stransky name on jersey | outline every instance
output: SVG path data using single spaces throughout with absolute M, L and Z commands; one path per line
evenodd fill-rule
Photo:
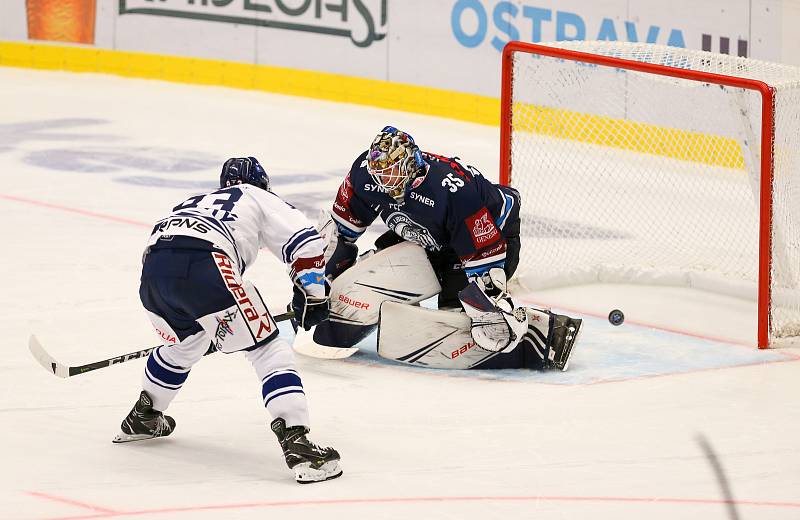
M 246 291 L 243 285 L 239 283 L 239 278 L 234 270 L 230 260 L 227 256 L 221 253 L 215 252 L 212 255 L 219 270 L 229 290 L 234 297 L 239 308 L 242 314 L 247 320 L 248 325 L 256 340 L 259 341 L 265 338 L 272 333 L 273 328 L 271 319 L 265 307 L 265 312 L 261 313 L 257 310 L 254 302 Z
M 480 249 L 495 242 L 499 238 L 500 234 L 491 216 L 486 208 L 482 208 L 481 210 L 464 220 L 470 232 L 476 249 Z

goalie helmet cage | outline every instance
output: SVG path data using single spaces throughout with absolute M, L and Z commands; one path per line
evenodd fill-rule
M 753 300 L 758 313 L 755 339 L 760 349 L 778 345 L 781 339 L 800 336 L 800 73 L 796 67 L 700 51 L 640 43 L 571 41 L 537 44 L 511 41 L 504 47 L 502 65 L 500 182 L 518 188 L 525 202 L 522 208 L 523 245 L 517 279 L 529 290 L 597 282 L 687 286 Z

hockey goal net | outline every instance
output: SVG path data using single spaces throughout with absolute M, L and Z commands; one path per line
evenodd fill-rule
M 500 182 L 516 187 L 522 194 L 523 246 L 517 280 L 529 290 L 597 282 L 687 286 L 754 300 L 758 315 L 756 340 L 760 348 L 775 346 L 779 339 L 800 335 L 800 68 L 699 51 L 637 43 L 572 41 L 538 45 L 511 41 L 503 52 Z

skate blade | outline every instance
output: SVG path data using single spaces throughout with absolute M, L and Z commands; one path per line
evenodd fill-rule
M 128 434 L 124 432 L 120 432 L 112 439 L 112 443 L 123 443 L 140 441 L 163 437 L 164 436 L 154 436 L 150 434 Z
M 342 471 L 338 460 L 327 462 L 316 469 L 312 468 L 310 463 L 303 463 L 294 467 L 296 480 L 298 483 L 305 484 L 330 480 L 338 477 L 342 475 Z
M 574 348 L 580 337 L 582 326 L 581 328 L 582 323 L 579 323 L 577 329 L 574 333 L 572 340 L 569 346 L 569 350 L 567 354 L 567 358 L 564 365 L 561 369 L 562 372 L 567 371 L 569 364 Z

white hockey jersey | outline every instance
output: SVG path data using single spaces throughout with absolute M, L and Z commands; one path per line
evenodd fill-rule
M 171 214 L 156 223 L 147 244 L 148 248 L 160 239 L 175 235 L 195 237 L 211 243 L 235 261 L 241 273 L 256 260 L 259 249 L 266 248 L 286 264 L 291 265 L 293 278 L 299 279 L 304 286 L 319 285 L 318 274 L 324 267 L 322 260 L 324 244 L 316 230 L 302 213 L 273 193 L 248 184 L 240 184 L 191 197 L 174 208 Z

